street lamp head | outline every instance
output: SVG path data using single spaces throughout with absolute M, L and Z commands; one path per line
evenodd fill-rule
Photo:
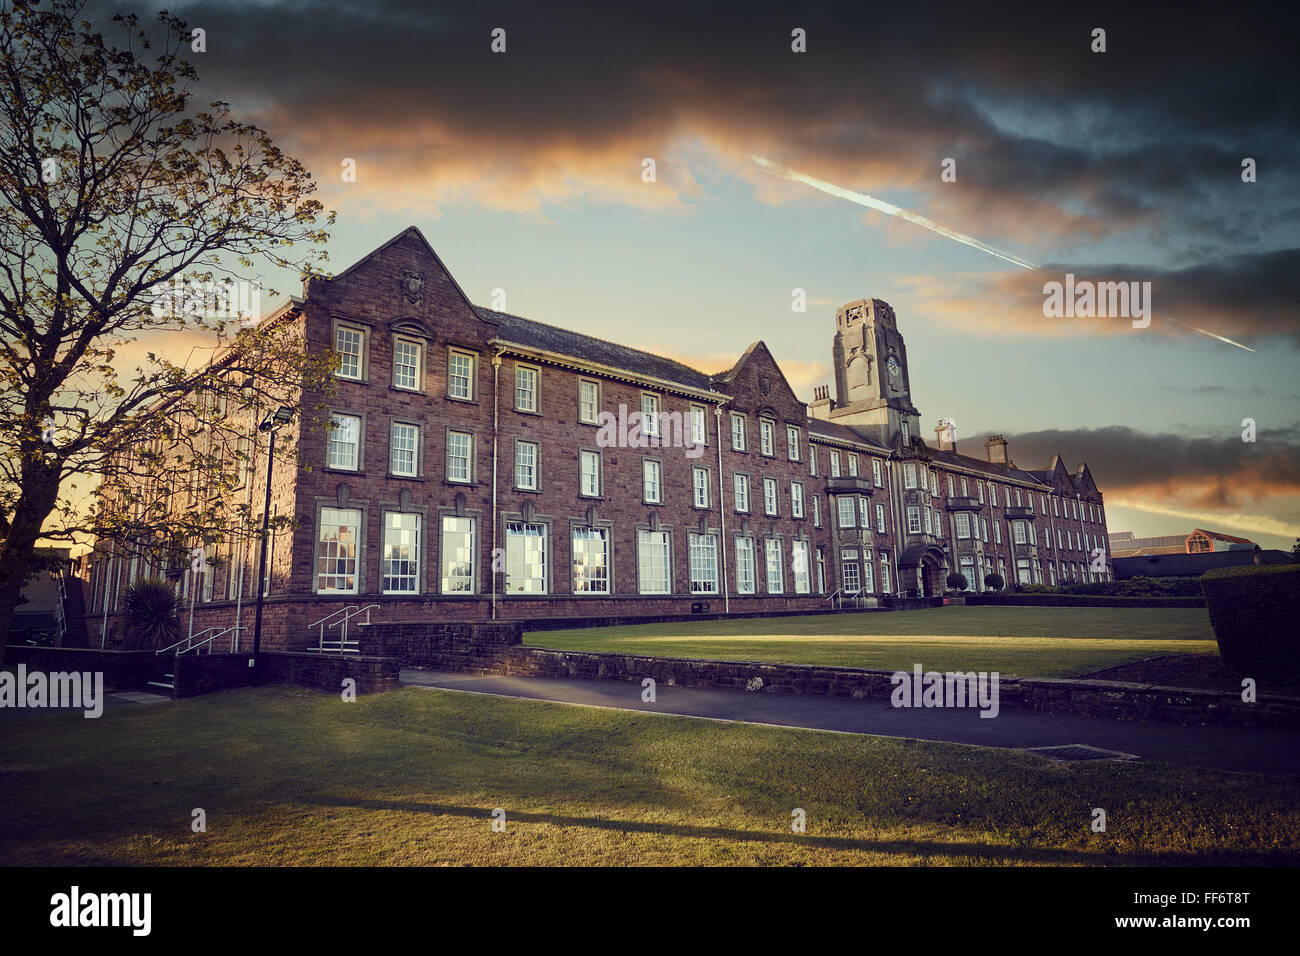
M 268 432 L 281 425 L 286 424 L 291 421 L 294 413 L 293 408 L 286 406 L 282 406 L 272 413 L 268 413 L 259 426 L 259 431 Z

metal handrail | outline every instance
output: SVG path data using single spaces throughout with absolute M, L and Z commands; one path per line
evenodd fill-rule
M 232 653 L 236 651 L 239 631 L 250 629 L 244 625 L 233 625 L 225 628 L 210 627 L 155 652 L 159 655 L 180 647 L 183 643 L 187 646 L 174 652 L 179 655 L 204 646 L 210 646 L 211 642 L 217 638 L 232 632 Z M 196 643 L 193 641 L 210 631 L 216 631 L 212 635 Z
M 860 608 L 860 597 L 865 589 L 865 585 L 851 594 L 845 595 L 855 600 L 855 607 Z
M 308 630 L 309 628 L 320 626 L 320 639 L 323 644 L 323 634 L 326 622 L 342 614 L 346 615 L 350 611 L 357 610 L 359 606 L 355 605 L 350 605 L 329 614 L 317 621 L 307 625 Z
M 345 607 L 341 612 L 335 612 L 331 617 L 342 613 L 342 617 L 328 625 L 329 629 L 340 625 L 340 632 L 337 644 L 339 653 L 343 653 L 351 645 L 355 645 L 359 648 L 359 641 L 348 642 L 347 637 L 348 625 L 353 618 L 365 613 L 367 619 L 363 622 L 358 622 L 358 626 L 370 626 L 370 610 L 381 608 L 379 604 L 372 604 L 364 607 L 354 606 Z M 318 651 L 324 651 L 326 647 L 323 634 L 326 626 L 321 621 L 321 635 L 318 645 Z M 332 646 L 337 642 L 328 642 Z

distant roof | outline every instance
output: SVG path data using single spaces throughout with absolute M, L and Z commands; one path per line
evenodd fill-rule
M 1223 533 L 1197 528 L 1191 533 L 1200 533 L 1208 536 L 1214 539 L 1231 543 L 1248 544 L 1255 543 L 1246 538 L 1229 535 Z
M 1268 565 L 1288 564 L 1292 561 L 1290 553 L 1277 550 L 1239 550 L 1220 552 L 1208 552 L 1193 554 L 1169 554 L 1126 557 L 1113 557 L 1113 564 L 1116 580 L 1140 576 L 1155 577 L 1196 577 L 1207 571 L 1219 568 L 1251 565 L 1258 554 L 1262 563 Z
M 710 376 L 672 359 L 507 313 L 500 312 L 474 305 L 475 312 L 489 321 L 498 323 L 497 337 L 504 341 L 626 371 L 633 374 L 658 379 L 702 391 L 712 391 Z

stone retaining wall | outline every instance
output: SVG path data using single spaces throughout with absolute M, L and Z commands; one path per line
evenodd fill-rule
M 503 676 L 640 681 L 646 677 L 670 686 L 747 689 L 756 677 L 762 681 L 759 693 L 888 700 L 893 690 L 892 671 L 822 666 L 662 657 L 599 652 L 582 652 L 508 645 L 479 645 L 463 640 L 428 646 L 419 656 L 399 657 L 405 666 Z M 1300 728 L 1300 699 L 1264 695 L 1254 705 L 1242 702 L 1238 693 L 1094 680 L 1011 678 L 999 681 L 999 708 L 1132 720 L 1163 720 L 1189 724 L 1284 728 Z

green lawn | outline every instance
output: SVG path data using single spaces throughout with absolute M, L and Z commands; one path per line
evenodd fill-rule
M 622 627 L 530 632 L 523 638 L 529 645 L 584 651 L 605 651 L 666 656 L 811 664 L 910 670 L 916 662 L 937 670 L 996 670 L 1006 676 L 1069 677 L 1124 663 L 1165 654 L 1218 652 L 1205 609 L 984 607 L 952 606 L 926 610 L 651 624 Z
M 62 715 L 7 722 L 0 738 L 0 864 L 425 864 L 856 864 L 1179 864 L 1294 864 L 1300 861 L 1300 781 L 1148 763 L 1059 766 L 1028 755 L 986 749 L 667 717 L 408 688 L 351 702 L 301 689 L 272 687 L 234 691 L 172 703 L 110 710 L 97 721 Z M 1089 827 L 1094 806 L 1108 811 L 1108 832 L 1094 834 Z M 495 806 L 507 811 L 507 832 L 491 833 L 489 815 Z M 194 807 L 207 813 L 207 833 L 190 832 Z M 806 810 L 807 832 L 791 833 L 791 811 Z

